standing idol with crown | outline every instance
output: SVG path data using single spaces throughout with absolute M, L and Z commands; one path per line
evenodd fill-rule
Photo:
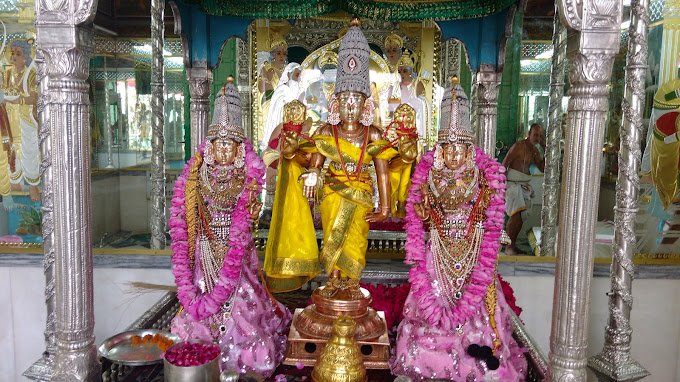
M 373 102 L 370 98 L 369 63 L 370 48 L 356 18 L 341 42 L 338 54 L 338 67 L 334 94 L 329 103 L 328 123 L 320 127 L 311 138 L 313 144 L 308 148 L 311 155 L 308 167 L 299 177 L 303 184 L 303 195 L 315 203 L 318 199 L 323 231 L 323 246 L 318 256 L 321 270 L 330 275 L 326 285 L 315 290 L 312 296 L 313 303 L 294 319 L 293 325 L 302 336 L 326 339 L 330 337 L 333 321 L 340 313 L 352 311 L 351 316 L 357 320 L 357 339 L 375 339 L 384 333 L 385 324 L 372 309 L 368 308 L 371 296 L 359 287 L 359 281 L 364 268 L 368 239 L 369 223 L 385 220 L 390 214 L 390 186 L 388 162 L 397 152 L 383 136 L 380 129 L 372 125 L 374 114 Z M 266 264 L 282 264 L 269 270 L 268 275 L 280 281 L 295 281 L 298 287 L 315 276 L 318 271 L 311 272 L 307 256 L 301 255 L 296 251 L 268 250 Z M 369 170 L 372 163 L 375 169 L 379 199 L 378 209 L 374 212 L 372 177 Z M 296 224 L 299 232 L 305 232 L 299 221 L 283 216 L 282 224 Z M 286 238 L 270 230 L 270 237 Z M 322 176 L 325 162 L 328 166 Z
M 404 307 L 404 318 L 398 327 L 396 352 L 391 364 L 394 375 L 406 375 L 417 381 L 428 378 L 462 381 L 521 381 L 525 379 L 526 361 L 520 348 L 512 336 L 510 309 L 499 287 L 496 271 L 496 265 L 503 225 L 505 179 L 503 166 L 473 145 L 469 114 L 469 100 L 454 78 L 453 89 L 447 92 L 442 104 L 442 123 L 435 148 L 424 155 L 416 167 L 406 206 L 406 262 L 414 265 L 408 276 L 412 286 Z M 429 223 L 429 236 L 425 225 Z
M 222 94 L 216 97 L 212 123 L 209 127 L 207 139 L 188 163 L 175 184 L 171 209 L 172 267 L 178 289 L 177 296 L 182 306 L 181 312 L 171 322 L 171 331 L 185 340 L 198 339 L 218 342 L 221 348 L 220 365 L 222 370 L 244 373 L 250 371 L 266 375 L 271 374 L 283 357 L 286 344 L 285 330 L 290 320 L 290 314 L 284 306 L 272 300 L 259 282 L 258 273 L 259 264 L 251 230 L 252 224 L 259 214 L 261 206 L 258 200 L 264 174 L 264 165 L 244 135 L 241 120 L 241 104 L 237 90 L 230 78 Z

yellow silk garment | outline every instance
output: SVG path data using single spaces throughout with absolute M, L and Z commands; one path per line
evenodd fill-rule
M 653 134 L 651 158 L 651 175 L 663 205 L 665 209 L 672 203 L 678 189 L 678 165 L 680 158 L 680 140 L 667 144 L 663 140 L 668 135 L 660 130 L 657 122 Z M 675 120 L 675 132 L 680 131 L 680 115 Z
M 297 289 L 320 273 L 320 268 L 318 260 L 318 248 L 312 215 L 307 199 L 303 194 L 302 184 L 297 179 L 306 169 L 293 160 L 289 160 L 281 156 L 278 168 L 278 174 L 271 223 L 266 248 L 264 266 L 268 288 L 273 292 L 283 292 Z
M 406 163 L 398 159 L 395 164 L 391 164 L 389 173 L 390 173 L 391 199 L 391 212 L 394 217 L 404 218 L 404 212 L 403 207 L 400 211 L 399 205 L 404 206 L 407 198 L 408 190 L 411 184 L 411 176 L 413 168 L 413 163 Z
M 345 169 L 358 165 L 362 149 L 339 137 L 337 145 L 334 136 L 314 136 L 317 151 L 333 162 L 329 167 L 324 181 L 323 196 L 320 208 L 324 237 L 324 244 L 319 259 L 324 270 L 329 273 L 338 268 L 343 275 L 359 280 L 365 263 L 369 226 L 364 216 L 373 209 L 372 193 L 373 189 L 371 177 L 368 171 L 363 169 L 356 175 L 352 170 L 349 177 Z M 370 164 L 374 158 L 388 161 L 398 153 L 390 147 L 388 141 L 380 140 L 368 144 L 363 159 L 363 164 Z

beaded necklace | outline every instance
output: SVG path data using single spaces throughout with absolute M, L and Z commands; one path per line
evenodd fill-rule
M 432 224 L 430 232 L 430 245 L 433 258 L 435 276 L 440 294 L 445 298 L 449 305 L 454 306 L 461 299 L 464 287 L 477 263 L 479 257 L 484 231 L 483 223 L 485 216 L 484 212 L 488 204 L 489 190 L 483 179 L 482 184 L 475 188 L 474 195 L 467 201 L 462 203 L 454 210 L 445 210 L 442 203 L 432 202 Z M 437 191 L 431 185 L 430 190 L 431 200 L 440 200 Z

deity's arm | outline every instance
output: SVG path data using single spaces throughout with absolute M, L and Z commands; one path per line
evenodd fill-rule
M 379 211 L 367 215 L 366 219 L 370 222 L 382 221 L 388 217 L 389 215 L 391 203 L 390 201 L 391 195 L 389 173 L 389 164 L 388 160 L 375 157 L 374 156 L 373 161 L 376 174 L 377 187 L 379 196 Z M 382 132 L 377 128 L 373 126 L 369 128 L 369 141 L 377 141 L 382 139 Z
M 402 161 L 407 164 L 413 163 L 416 159 L 418 155 L 418 143 L 417 139 L 411 139 L 401 142 L 399 148 L 399 156 Z
M 304 181 L 303 194 L 309 199 L 315 198 L 317 189 L 318 181 L 322 167 L 325 161 L 325 157 L 319 152 L 314 152 L 310 155 L 309 160 L 308 170 L 299 177 Z M 331 126 L 327 124 L 320 128 L 314 136 L 323 135 L 332 135 Z

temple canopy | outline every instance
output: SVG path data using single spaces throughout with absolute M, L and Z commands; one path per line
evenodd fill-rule
M 486 0 L 431 1 L 410 1 L 392 0 L 388 1 L 320 0 L 311 1 L 291 0 L 276 1 L 268 0 L 254 0 L 246 2 L 211 0 L 186 0 L 176 6 L 181 16 L 182 33 L 188 40 L 188 58 L 192 67 L 198 63 L 206 63 L 208 67 L 213 67 L 217 64 L 220 48 L 227 37 L 238 37 L 245 40 L 247 28 L 254 19 L 299 19 L 326 16 L 341 18 L 353 15 L 367 19 L 394 22 L 415 22 L 425 20 L 437 20 L 443 39 L 456 38 L 464 43 L 469 54 L 469 63 L 472 70 L 477 70 L 481 64 L 499 65 L 499 53 L 508 21 L 508 8 L 517 1 L 511 0 L 490 1 Z
M 320 16 L 340 11 L 363 18 L 391 21 L 417 21 L 429 19 L 436 20 L 453 20 L 471 18 L 479 18 L 497 13 L 513 4 L 515 0 L 469 0 L 443 1 L 411 0 L 407 1 L 397 0 L 380 1 L 350 0 L 258 0 L 244 1 L 198 0 L 186 0 L 186 4 L 197 4 L 206 14 L 221 16 L 235 16 L 247 18 L 286 19 L 296 19 Z

